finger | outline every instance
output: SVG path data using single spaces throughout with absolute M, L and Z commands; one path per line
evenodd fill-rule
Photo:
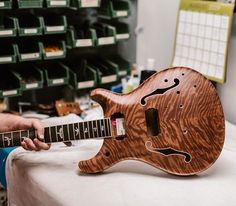
M 30 126 L 36 129 L 37 131 L 37 135 L 41 141 L 42 140 L 44 139 L 44 128 L 40 122 L 39 120 L 33 119 L 32 118 L 31 123 L 32 125 Z
M 35 139 L 33 140 L 36 147 L 40 150 L 40 149 L 47 150 L 50 148 L 50 145 L 40 141 L 41 140 Z
M 27 144 L 23 141 L 22 140 L 21 145 L 25 150 L 32 150 L 28 148 Z
M 26 144 L 28 149 L 29 148 L 31 150 L 39 151 L 37 150 L 39 150 L 36 146 L 31 139 L 27 138 L 25 138 L 24 141 Z

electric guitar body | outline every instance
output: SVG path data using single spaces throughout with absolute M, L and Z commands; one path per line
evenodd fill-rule
M 91 159 L 79 162 L 79 166 L 82 172 L 89 173 L 96 173 L 104 171 L 120 161 L 127 160 L 137 160 L 142 161 L 171 174 L 180 175 L 192 175 L 203 171 L 210 167 L 220 155 L 224 143 L 225 127 L 223 109 L 216 91 L 211 82 L 199 73 L 191 69 L 183 67 L 178 67 L 174 68 L 170 68 L 154 74 L 136 89 L 132 92 L 127 94 L 116 94 L 103 89 L 94 89 L 91 94 L 92 99 L 98 102 L 103 108 L 105 117 L 111 119 L 112 124 L 111 129 L 113 135 L 109 138 L 105 138 L 102 147 L 96 156 Z M 122 125 L 115 119 L 123 119 Z

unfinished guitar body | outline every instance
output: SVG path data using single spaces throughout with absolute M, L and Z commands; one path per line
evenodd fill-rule
M 224 115 L 220 101 L 215 89 L 211 82 L 202 75 L 195 71 L 184 67 L 177 67 L 164 70 L 153 75 L 135 90 L 128 94 L 116 94 L 103 89 L 95 89 L 92 93 L 92 98 L 96 101 L 100 103 L 104 110 L 105 117 L 113 118 L 119 116 L 124 117 L 124 124 L 126 135 L 117 137 L 114 124 L 113 131 L 113 137 L 105 139 L 102 147 L 96 156 L 89 160 L 79 162 L 80 171 L 87 173 L 95 173 L 100 172 L 123 160 L 139 160 L 172 174 L 181 175 L 192 175 L 203 171 L 211 166 L 216 160 L 220 154 L 223 146 L 225 129 L 224 122 Z

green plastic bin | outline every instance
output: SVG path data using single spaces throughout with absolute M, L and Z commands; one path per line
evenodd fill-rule
M 44 30 L 44 34 L 50 34 L 65 33 L 67 30 L 67 20 L 66 16 L 62 15 L 58 15 L 58 14 L 51 13 L 44 16 L 43 17 Z
M 9 37 L 16 36 L 17 32 L 17 20 L 14 18 L 2 16 L 0 18 L 0 38 L 3 37 Z
M 105 61 L 109 62 L 109 63 L 114 65 L 115 67 L 115 64 L 118 68 L 118 73 L 119 77 L 123 77 L 127 75 L 130 75 L 131 73 L 131 68 L 132 70 L 131 63 L 120 56 L 118 55 L 115 55 L 105 58 Z
M 16 46 L 18 58 L 20 62 L 26 61 L 30 61 L 41 60 L 42 58 L 42 52 L 41 47 L 39 42 L 36 42 L 24 40 L 25 41 L 21 40 L 23 41 L 19 41 Z
M 71 0 L 71 6 L 74 8 L 87 8 L 100 7 L 101 3 L 101 0 Z
M 11 9 L 12 7 L 12 0 L 7 0 L 9 1 L 5 0 L 0 0 L 0 10 L 5 9 Z
M 50 41 L 45 41 L 41 43 L 42 50 L 43 52 L 43 59 L 45 60 L 52 59 L 56 59 L 65 58 L 66 56 L 66 48 L 65 41 L 61 40 L 60 41 L 56 40 L 48 40 Z
M 66 7 L 64 8 L 69 7 L 70 7 L 70 0 L 45 0 L 46 2 L 46 6 L 49 8 L 58 8 L 63 7 L 61 8 Z
M 88 65 L 97 72 L 97 75 L 99 84 L 103 85 L 104 84 L 113 83 L 117 81 L 118 79 L 118 70 L 117 66 L 111 64 L 105 61 L 100 58 L 98 58 L 95 60 L 89 61 Z
M 5 65 L 2 69 L 1 67 L 4 65 L 0 66 L 1 73 L 0 80 L 0 98 L 10 97 L 17 96 L 21 95 L 22 91 L 21 89 L 21 85 L 19 77 L 10 71 L 10 68 L 7 68 Z M 10 84 L 8 83 L 11 82 Z
M 75 27 L 70 27 L 67 34 L 67 44 L 70 48 L 83 47 L 91 47 L 95 46 L 96 40 L 96 31 L 93 29 L 89 29 L 86 31 L 83 30 L 78 28 L 79 29 L 73 28 Z
M 69 66 L 70 70 L 70 76 L 72 80 L 71 82 L 70 82 L 73 87 L 78 90 L 89 89 L 94 88 L 97 84 L 97 75 L 96 71 L 89 66 L 88 67 L 87 60 L 83 59 L 84 60 L 80 60 L 74 61 L 73 65 L 71 65 Z
M 99 9 L 99 16 L 103 18 L 109 19 L 118 18 L 128 17 L 131 13 L 131 5 L 129 1 L 124 1 L 120 0 L 120 1 L 107 0 L 103 0 Z
M 37 8 L 43 8 L 43 0 L 17 0 L 18 6 L 18 8 L 22 9 Z
M 106 24 L 100 23 L 94 23 L 92 26 L 92 28 L 96 30 L 96 40 L 97 38 L 96 44 L 97 46 L 101 46 L 115 44 L 116 42 L 116 37 L 115 39 L 116 33 L 116 32 L 115 28 Z
M 15 45 L 12 44 L 8 42 L 3 42 L 2 44 L 1 42 L 0 53 L 0 64 L 2 64 L 15 63 L 17 59 L 17 53 Z
M 130 37 L 130 32 L 129 25 L 127 23 L 119 22 L 110 22 L 109 24 L 114 27 L 115 27 L 116 31 L 116 39 L 117 41 L 128 40 Z
M 65 65 L 61 63 L 51 63 L 44 66 L 44 70 L 46 78 L 47 86 L 55 86 L 64 85 L 69 83 L 69 68 Z
M 43 71 L 36 67 L 32 65 L 25 65 L 21 67 L 13 70 L 13 72 L 16 76 L 17 75 L 21 82 L 21 85 L 22 91 L 36 89 L 43 88 L 43 82 L 44 84 L 43 75 Z
M 17 17 L 18 30 L 19 36 L 29 36 L 42 35 L 43 27 L 42 17 L 40 17 L 30 14 L 22 14 Z

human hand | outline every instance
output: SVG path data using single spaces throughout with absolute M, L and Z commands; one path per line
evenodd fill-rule
M 35 119 L 27 119 L 16 115 L 8 114 L 0 114 L 0 130 L 1 132 L 18 130 L 23 129 L 32 129 L 32 128 L 36 130 L 37 138 L 36 137 L 33 141 L 29 138 L 25 138 L 21 143 L 22 147 L 27 150 L 33 150 L 38 151 L 42 149 L 44 150 L 48 150 L 50 147 L 50 145 L 43 142 L 44 138 L 44 129 L 42 125 L 39 120 Z

